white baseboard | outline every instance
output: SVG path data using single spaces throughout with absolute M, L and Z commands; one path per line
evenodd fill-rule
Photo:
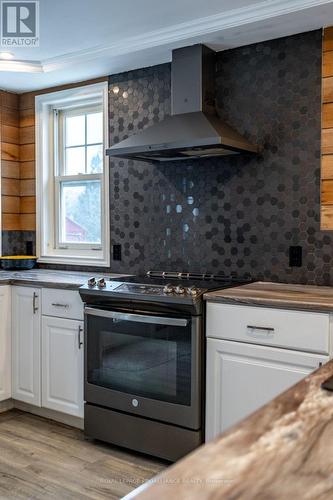
M 33 405 L 15 400 L 13 400 L 13 407 L 26 412 L 42 417 L 62 423 L 82 430 L 84 427 L 84 419 L 66 414 L 45 408 L 38 407 Z

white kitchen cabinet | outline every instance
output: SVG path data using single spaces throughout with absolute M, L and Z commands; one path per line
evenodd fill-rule
M 39 288 L 35 288 L 23 286 L 14 286 L 12 289 L 12 395 L 13 399 L 34 405 L 41 406 L 41 336 L 40 338 L 41 328 L 40 297 L 41 291 Z
M 65 318 L 70 319 L 83 320 L 84 313 L 83 304 L 78 291 L 58 289 L 44 288 L 42 291 L 42 315 Z
M 0 327 L 0 401 L 2 401 L 11 398 L 11 324 L 11 293 L 10 286 L 0 286 L 0 316 L 1 320 Z
M 42 406 L 54 410 L 79 417 L 83 417 L 83 321 L 73 320 L 48 316 L 43 316 L 42 321 Z
M 328 356 L 289 350 L 260 345 L 256 345 L 217 339 L 207 338 L 206 420 L 206 440 L 210 440 L 260 407 L 294 384 L 330 359 Z
M 260 307 L 218 303 L 207 303 L 207 337 L 213 338 L 278 347 L 322 354 L 329 354 L 330 344 L 330 315 L 326 313 L 309 311 L 289 310 L 277 308 Z

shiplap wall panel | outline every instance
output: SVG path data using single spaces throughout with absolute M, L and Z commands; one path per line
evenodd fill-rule
M 324 103 L 328 103 L 333 101 L 333 77 L 325 77 L 327 78 L 323 78 L 322 93 L 323 104 Z
M 323 30 L 323 49 L 322 72 L 322 123 L 321 160 L 321 229 L 326 230 L 333 230 L 333 28 L 331 27 Z
M 18 179 L 6 178 L 2 178 L 2 196 L 19 196 L 20 194 L 20 180 Z
M 329 51 L 333 51 L 333 27 L 326 27 L 324 31 L 323 48 L 323 52 Z
M 328 102 L 323 104 L 322 109 L 322 128 L 333 128 L 333 102 Z
M 2 176 L 3 178 L 20 179 L 20 164 L 18 161 L 14 162 L 15 161 L 10 161 L 2 160 L 1 163 L 1 168 Z
M 333 226 L 333 205 L 322 205 L 321 210 L 321 229 L 326 230 L 331 230 Z
M 33 161 L 24 161 L 20 163 L 20 170 L 21 168 L 20 176 L 21 180 L 30 179 L 34 179 L 35 177 L 35 162 Z
M 324 51 L 323 54 L 323 64 L 322 73 L 323 77 L 331 77 L 333 74 L 333 50 L 329 50 L 331 51 Z
M 2 213 L 17 214 L 21 213 L 20 212 L 20 197 L 18 196 L 8 196 L 2 195 Z
M 321 185 L 321 200 L 323 205 L 333 205 L 333 180 L 323 179 Z
M 35 196 L 21 196 L 20 199 L 20 213 L 23 214 L 35 214 L 36 210 L 36 200 Z
M 20 175 L 19 152 L 19 95 L 10 92 L 0 91 L 0 108 L 1 130 L 1 197 L 2 219 L 2 230 L 20 230 Z
M 321 169 L 321 173 L 322 179 L 333 179 L 333 155 L 324 155 L 322 156 Z
M 20 230 L 20 214 L 10 214 L 4 213 L 3 212 L 2 217 L 3 230 Z

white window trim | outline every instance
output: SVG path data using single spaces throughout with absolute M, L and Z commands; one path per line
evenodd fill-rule
M 108 82 L 99 83 L 40 95 L 35 97 L 36 133 L 36 212 L 37 217 L 36 232 L 37 261 L 43 263 L 110 267 L 110 231 L 109 208 L 109 167 L 106 155 L 104 155 L 104 180 L 103 185 L 104 209 L 102 219 L 102 238 L 103 244 L 101 249 L 78 250 L 73 247 L 63 249 L 55 248 L 54 239 L 55 235 L 54 190 L 54 171 L 55 167 L 54 140 L 54 129 L 53 108 L 58 107 L 72 106 L 77 101 L 82 105 L 83 99 L 88 104 L 97 98 L 102 100 L 104 119 L 104 146 L 108 148 Z M 49 241 L 54 242 L 50 249 Z

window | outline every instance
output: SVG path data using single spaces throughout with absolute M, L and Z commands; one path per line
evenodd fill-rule
M 37 237 L 39 261 L 44 262 L 96 265 L 109 266 L 108 170 L 106 167 L 105 154 L 107 131 L 107 84 L 105 83 L 40 96 L 36 97 L 37 139 L 38 233 Z

